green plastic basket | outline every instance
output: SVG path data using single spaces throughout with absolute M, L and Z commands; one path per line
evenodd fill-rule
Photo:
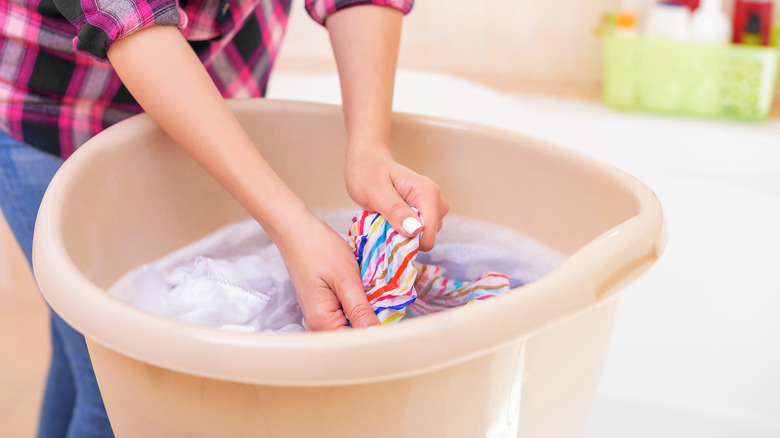
M 604 99 L 608 105 L 615 108 L 645 110 L 664 113 L 752 120 L 764 120 L 769 116 L 773 101 L 777 74 L 778 52 L 776 43 L 771 47 L 762 47 L 738 45 L 711 45 L 654 39 L 620 37 L 614 34 L 614 20 L 607 19 L 600 30 L 604 53 Z

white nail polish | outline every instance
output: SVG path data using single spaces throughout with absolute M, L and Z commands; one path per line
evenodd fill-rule
M 403 222 L 402 226 L 404 230 L 408 233 L 412 234 L 422 227 L 422 224 L 416 219 L 411 217 L 407 217 Z

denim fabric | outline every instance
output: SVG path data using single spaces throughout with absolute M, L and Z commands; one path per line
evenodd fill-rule
M 102 401 L 89 357 L 84 337 L 51 311 L 51 324 L 52 358 L 42 406 L 38 438 L 91 438 L 114 437 Z M 0 208 L 29 262 L 31 263 L 32 242 L 35 220 L 42 197 L 52 177 L 62 164 L 63 160 L 17 141 L 0 131 Z

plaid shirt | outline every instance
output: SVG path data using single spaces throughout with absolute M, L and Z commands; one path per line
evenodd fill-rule
M 179 27 L 225 98 L 262 97 L 285 30 L 291 0 L 1 0 L 0 8 L 0 129 L 17 139 L 37 148 L 66 157 L 90 138 L 112 124 L 142 111 L 106 60 L 107 49 L 116 40 L 153 25 L 174 25 Z M 305 0 L 306 10 L 315 21 L 323 23 L 328 15 L 342 8 L 363 4 L 394 6 L 407 14 L 414 0 Z

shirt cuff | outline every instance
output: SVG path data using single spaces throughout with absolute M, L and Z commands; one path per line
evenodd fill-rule
M 345 8 L 353 6 L 370 4 L 382 6 L 389 6 L 401 10 L 404 14 L 408 14 L 412 8 L 414 0 L 305 0 L 305 6 L 307 11 L 312 18 L 317 22 L 324 25 L 326 18 L 333 13 Z
M 124 1 L 108 2 L 82 1 L 81 5 L 82 13 L 77 20 L 72 20 L 78 31 L 73 41 L 74 49 L 78 52 L 85 53 L 102 61 L 106 60 L 108 48 L 117 40 L 128 36 L 135 32 L 154 25 L 174 25 L 180 28 L 187 27 L 187 16 L 175 0 L 160 0 L 134 1 L 130 4 Z

